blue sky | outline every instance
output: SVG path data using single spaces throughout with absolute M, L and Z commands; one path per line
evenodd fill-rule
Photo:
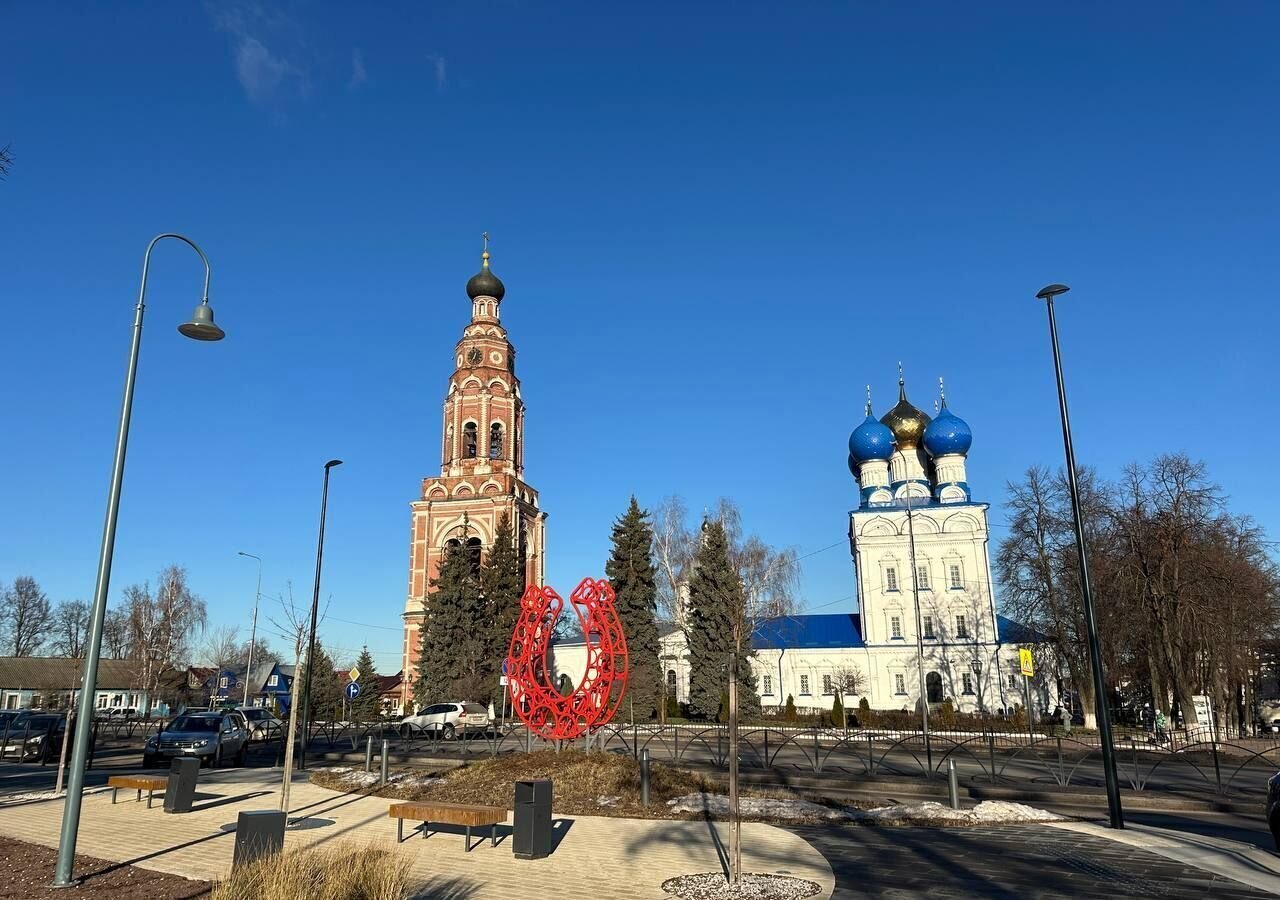
M 1276 531 L 1280 488 L 1272 477 L 1275 241 L 1280 225 L 1278 7 L 1260 4 L 648 4 L 610 12 L 595 4 L 491 3 L 416 4 L 9 4 L 0 45 L 0 145 L 11 142 L 17 165 L 0 188 L 0 357 L 6 425 L 0 460 L 0 581 L 30 573 L 58 600 L 90 597 L 141 254 L 153 234 L 174 229 L 199 241 L 214 264 L 213 304 L 229 338 L 211 346 L 182 340 L 173 328 L 199 299 L 199 262 L 174 241 L 155 257 L 111 597 L 172 561 L 187 566 L 216 623 L 247 625 L 256 571 L 236 550 L 264 556 L 264 594 L 309 597 L 322 463 L 335 455 L 323 595 L 333 599 L 322 637 L 352 654 L 364 642 L 395 672 L 407 574 L 408 508 L 422 477 L 438 471 L 439 409 L 485 229 L 507 293 L 502 316 L 519 351 L 528 416 L 526 474 L 549 512 L 548 579 L 562 590 L 603 568 L 610 522 L 633 492 L 647 505 L 676 492 L 695 510 L 722 494 L 736 498 L 752 531 L 806 555 L 801 592 L 809 608 L 854 609 L 845 515 L 856 500 L 844 446 L 871 382 L 878 413 L 890 406 L 899 359 L 913 400 L 928 410 L 941 374 L 953 409 L 974 427 L 969 481 L 1000 523 L 1004 484 L 1032 464 L 1059 464 L 1061 448 L 1043 308 L 1031 298 L 1048 281 L 1073 285 L 1059 312 L 1079 458 L 1109 476 L 1127 461 L 1177 449 L 1205 459 L 1238 509 Z

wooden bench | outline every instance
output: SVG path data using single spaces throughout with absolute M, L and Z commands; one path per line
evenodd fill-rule
M 505 823 L 508 813 L 507 808 L 472 804 L 439 802 L 407 802 L 390 805 L 389 817 L 397 819 L 397 842 L 403 842 L 403 823 L 405 819 L 422 822 L 423 839 L 428 836 L 430 823 L 460 825 L 466 828 L 465 839 L 466 853 L 471 849 L 471 827 L 489 826 L 491 846 L 496 846 L 496 825 Z
M 137 791 L 136 803 L 140 801 L 143 789 L 148 792 L 147 801 L 147 807 L 152 808 L 153 793 L 157 790 L 164 790 L 167 786 L 168 781 L 167 777 L 153 776 L 111 776 L 108 780 L 108 786 L 112 788 L 112 805 L 116 803 L 118 790 L 122 788 L 127 789 L 133 789 Z

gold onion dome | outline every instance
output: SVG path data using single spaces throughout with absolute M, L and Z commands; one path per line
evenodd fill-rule
M 900 375 L 899 382 L 899 402 L 881 418 L 881 422 L 891 430 L 898 450 L 909 450 L 919 447 L 925 430 L 931 421 L 930 417 L 907 400 L 904 380 Z

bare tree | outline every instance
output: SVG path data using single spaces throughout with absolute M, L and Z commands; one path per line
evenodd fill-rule
M 102 643 L 102 654 L 107 658 L 117 660 L 128 659 L 132 654 L 132 644 L 130 628 L 130 618 L 127 609 L 117 608 L 108 610 L 105 615 L 104 620 Z
M 12 167 L 14 159 L 11 145 L 6 145 L 0 149 L 0 180 L 4 180 L 7 176 Z
M 687 526 L 687 510 L 680 497 L 674 495 L 665 498 L 655 506 L 652 513 L 654 538 L 653 543 L 653 555 L 658 574 L 658 608 L 662 617 L 684 629 L 686 622 L 689 572 L 697 546 L 697 537 Z
M 865 691 L 866 681 L 864 673 L 856 664 L 844 662 L 838 662 L 832 666 L 831 675 L 833 691 L 840 697 L 843 716 L 843 727 L 847 731 L 848 725 L 849 698 L 861 696 Z
M 86 602 L 78 600 L 60 602 L 53 610 L 52 635 L 52 647 L 55 655 L 73 658 L 84 658 L 90 608 Z
M 130 626 L 131 645 L 136 684 L 147 696 L 145 714 L 149 714 L 150 707 L 163 681 L 188 655 L 190 636 L 203 630 L 207 620 L 205 602 L 192 593 L 187 583 L 185 570 L 177 566 L 169 566 L 161 572 L 155 594 L 151 593 L 149 584 L 129 586 L 125 593 Z
M 0 623 L 6 635 L 10 656 L 25 657 L 34 655 L 49 636 L 53 623 L 52 608 L 49 600 L 32 577 L 23 576 L 16 579 L 11 587 L 0 596 Z
M 200 656 L 201 662 L 220 671 L 236 667 L 242 654 L 242 648 L 238 628 L 234 626 L 220 626 L 209 631 L 201 647 Z

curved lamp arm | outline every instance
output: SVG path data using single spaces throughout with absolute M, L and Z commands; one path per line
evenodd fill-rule
M 204 253 L 194 241 L 180 234 L 174 233 L 163 233 L 152 239 L 145 252 L 138 306 L 142 308 L 144 304 L 150 257 L 152 250 L 159 241 L 166 238 L 176 239 L 187 244 L 197 253 L 204 265 L 205 269 L 204 289 L 201 303 L 208 304 L 209 287 L 211 276 L 211 267 Z

